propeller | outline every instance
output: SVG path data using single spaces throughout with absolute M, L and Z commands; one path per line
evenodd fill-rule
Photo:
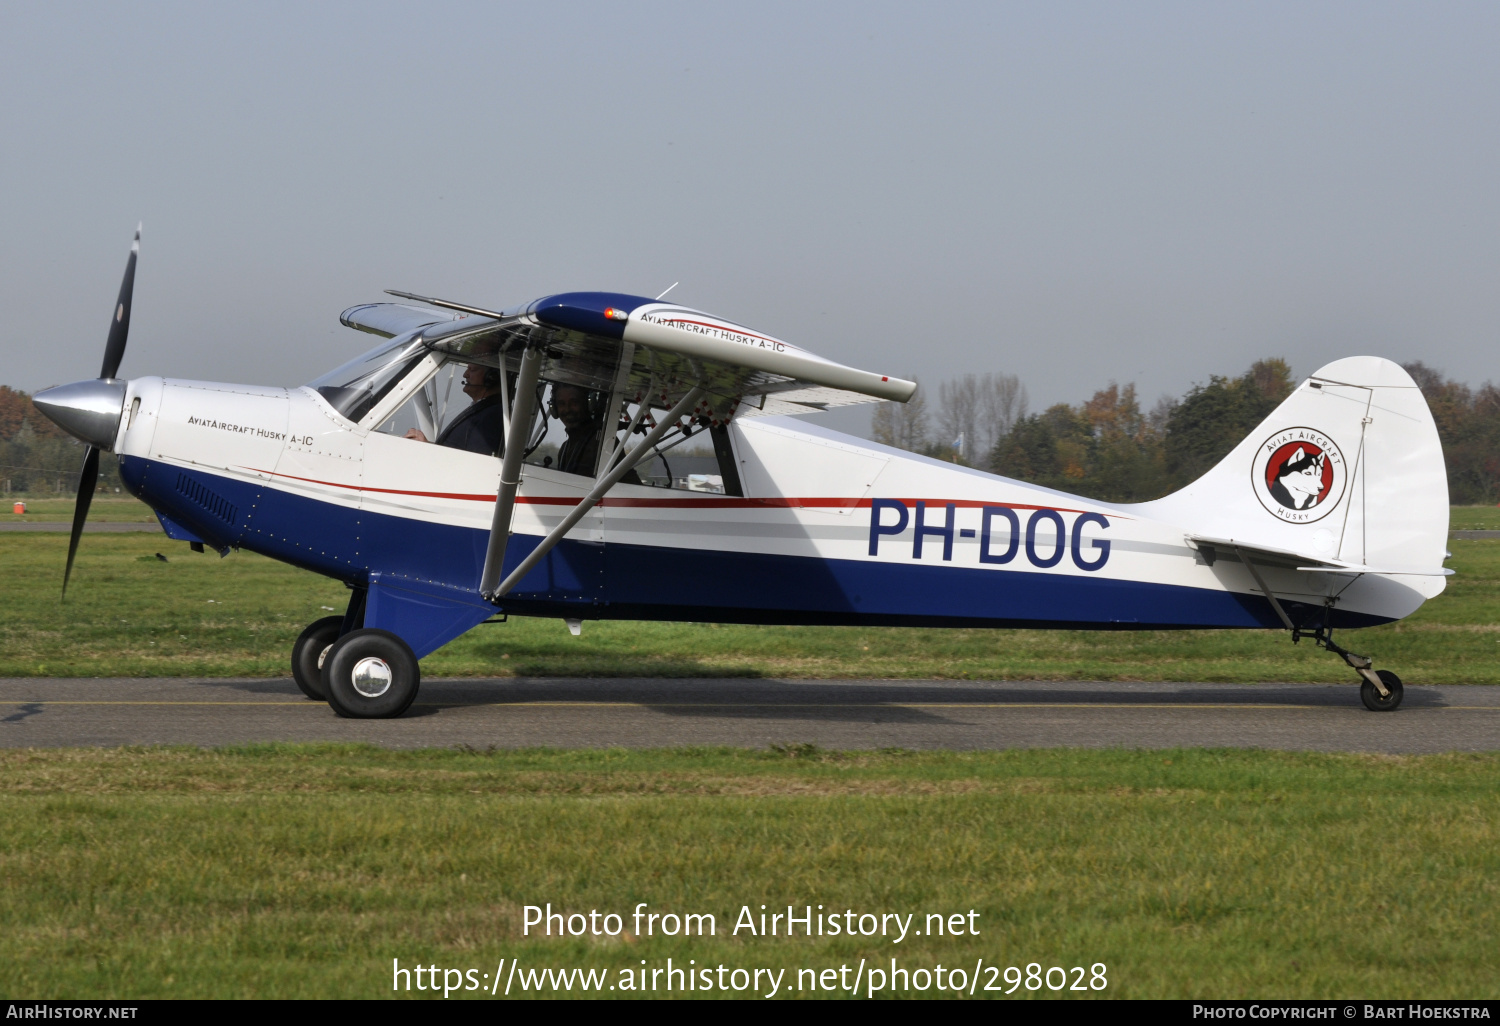
M 140 245 L 141 225 L 138 224 L 128 258 L 127 264 L 113 317 L 110 325 L 104 357 L 99 377 L 103 379 L 111 379 L 115 377 L 124 354 L 129 330 L 134 281 Z
M 138 225 L 127 261 L 127 265 L 108 333 L 103 361 L 99 377 L 100 381 L 113 381 L 124 354 L 129 330 L 135 274 L 140 244 L 141 226 Z M 97 483 L 100 454 L 100 447 L 90 444 L 86 449 L 72 523 L 62 590 L 64 600 L 80 539 Z

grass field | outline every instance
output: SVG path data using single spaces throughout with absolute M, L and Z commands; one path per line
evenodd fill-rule
M 502 955 L 532 967 L 637 968 L 642 961 L 822 969 L 896 957 L 907 967 L 1106 963 L 1110 997 L 1500 997 L 1493 941 L 1500 929 L 1500 755 L 1381 757 L 1231 751 L 924 753 L 821 753 L 810 751 L 390 752 L 361 747 L 286 747 L 220 750 L 0 751 L 0 990 L 10 996 L 210 997 L 388 996 L 393 960 L 490 971 Z M 977 937 L 763 938 L 727 936 L 742 904 L 878 912 L 979 912 Z M 713 912 L 719 927 L 714 938 L 537 939 L 520 936 L 521 906 L 551 902 L 555 909 L 627 913 L 643 900 L 656 912 Z
M 425 675 L 725 676 L 1243 681 L 1347 681 L 1349 670 L 1310 644 L 1292 646 L 1280 631 L 1060 632 L 947 629 L 768 627 L 678 623 L 589 622 L 577 639 L 559 621 L 514 618 L 507 624 L 483 625 L 423 661 Z M 292 641 L 308 622 L 344 608 L 347 593 L 341 585 L 245 552 L 229 555 L 197 554 L 154 533 L 86 536 L 66 606 L 57 600 L 67 536 L 0 533 L 0 565 L 7 575 L 0 596 L 0 676 L 285 675 Z M 1444 594 L 1401 623 L 1343 635 L 1344 643 L 1369 653 L 1413 683 L 1500 683 L 1500 541 L 1454 541 L 1450 564 L 1458 570 Z
M 1450 530 L 1500 530 L 1500 507 L 1492 506 L 1468 506 L 1466 507 L 1452 507 L 1450 513 Z
M 75 504 L 75 498 L 50 496 L 30 497 L 9 495 L 0 509 L 0 520 L 7 522 L 71 522 Z M 119 495 L 99 494 L 92 500 L 88 518 L 89 522 L 157 522 L 154 514 L 148 506 L 132 496 L 124 494 Z M 11 511 L 14 501 L 24 501 L 28 511 L 18 516 Z

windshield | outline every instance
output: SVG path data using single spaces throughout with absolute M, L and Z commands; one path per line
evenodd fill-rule
M 421 337 L 403 336 L 387 342 L 309 383 L 331 405 L 349 420 L 357 422 L 397 384 L 428 351 Z

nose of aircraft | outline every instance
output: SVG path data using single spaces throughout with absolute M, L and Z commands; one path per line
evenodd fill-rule
M 33 395 L 33 404 L 47 417 L 70 434 L 89 445 L 102 450 L 112 450 L 117 433 L 127 388 L 127 381 L 111 378 L 80 381 L 43 390 Z

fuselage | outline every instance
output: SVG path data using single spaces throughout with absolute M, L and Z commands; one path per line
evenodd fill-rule
M 507 614 L 757 623 L 1144 629 L 1277 627 L 1280 621 L 1243 564 L 1208 560 L 1186 540 L 1191 525 L 1162 522 L 1138 507 L 1102 503 L 895 450 L 818 427 L 800 418 L 737 418 L 729 427 L 742 497 L 620 483 L 499 605 Z M 243 548 L 361 587 L 376 578 L 477 594 L 498 486 L 500 460 L 362 428 L 346 420 L 315 391 L 142 378 L 130 381 L 115 447 L 126 487 L 159 512 L 169 533 L 222 549 Z M 1425 600 L 1420 590 L 1371 574 L 1355 579 L 1268 569 L 1269 583 L 1297 619 L 1330 618 L 1330 626 L 1367 626 L 1407 616 Z M 592 480 L 539 466 L 525 467 L 506 566 L 515 566 L 588 490 Z

